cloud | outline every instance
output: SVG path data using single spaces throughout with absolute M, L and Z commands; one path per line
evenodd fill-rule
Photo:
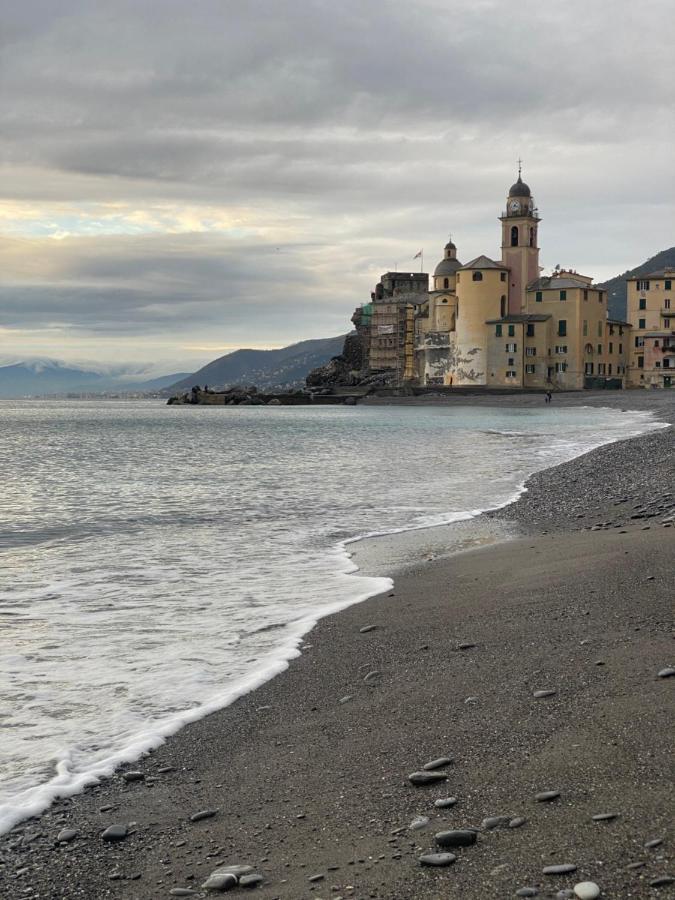
M 420 245 L 431 262 L 452 230 L 464 258 L 498 251 L 500 211 L 520 153 L 542 214 L 544 263 L 564 261 L 601 278 L 626 269 L 673 242 L 672 158 L 675 63 L 667 36 L 668 0 L 648 0 L 640 6 L 618 0 L 608 10 L 577 0 L 523 1 L 516 6 L 493 0 L 386 0 L 377 4 L 320 0 L 225 0 L 165 1 L 33 0 L 5 6 L 1 31 L 4 102 L 0 138 L 5 205 L 0 208 L 0 251 L 5 263 L 0 322 L 16 347 L 39 344 L 39 334 L 63 334 L 63 354 L 90 355 L 87 348 L 109 347 L 115 336 L 143 353 L 153 334 L 165 349 L 188 329 L 190 346 L 212 346 L 214 330 L 227 342 L 264 344 L 340 332 L 381 271 L 407 261 Z

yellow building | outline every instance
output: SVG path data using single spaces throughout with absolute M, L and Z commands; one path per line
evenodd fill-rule
M 675 281 L 675 269 L 667 268 L 646 275 L 627 279 L 627 297 L 628 317 L 633 327 L 628 376 L 629 385 L 635 387 L 662 388 L 675 386 L 675 293 L 672 286 Z

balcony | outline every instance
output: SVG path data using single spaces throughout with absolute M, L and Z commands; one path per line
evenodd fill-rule
M 662 308 L 660 311 L 660 316 L 664 318 L 668 318 L 675 317 L 675 310 L 671 309 Z

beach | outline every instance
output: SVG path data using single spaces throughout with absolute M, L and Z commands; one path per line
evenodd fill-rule
M 485 516 L 494 526 L 495 540 L 453 556 L 421 552 L 401 569 L 396 562 L 398 536 L 390 539 L 394 589 L 321 620 L 305 640 L 301 654 L 283 673 L 229 707 L 183 729 L 154 752 L 83 794 L 58 802 L 41 817 L 20 824 L 0 840 L 0 897 L 145 899 L 206 894 L 201 887 L 212 872 L 232 864 L 248 865 L 263 878 L 251 891 L 260 898 L 505 898 L 528 886 L 546 898 L 586 880 L 597 882 L 606 898 L 673 896 L 670 816 L 674 804 L 671 755 L 674 678 L 658 675 L 675 664 L 672 617 L 675 490 L 672 428 L 606 446 L 533 477 L 518 502 Z M 674 397 L 655 392 L 554 395 L 553 403 L 653 410 L 659 420 L 673 422 Z M 433 836 L 455 829 L 477 829 L 474 844 L 456 850 L 453 864 L 439 868 L 420 865 L 420 856 L 441 851 Z M 439 757 L 452 760 L 434 770 L 448 777 L 426 786 L 413 786 L 408 777 Z M 520 406 L 542 404 L 540 395 L 457 401 Z M 542 874 L 545 866 L 576 866 L 568 874 Z M 120 840 L 102 840 L 104 829 L 121 825 Z M 367 547 L 355 557 L 367 574 Z M 457 798 L 453 805 L 437 808 L 435 799 Z M 560 794 L 547 802 L 534 799 L 541 792 Z

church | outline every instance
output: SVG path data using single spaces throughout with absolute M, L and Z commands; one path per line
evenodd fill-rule
M 392 382 L 402 384 L 572 390 L 624 386 L 629 348 L 630 324 L 608 318 L 607 292 L 593 285 L 592 278 L 564 269 L 543 277 L 539 262 L 539 227 L 541 219 L 529 186 L 522 179 L 520 169 L 515 183 L 510 187 L 501 216 L 501 258 L 497 261 L 483 254 L 462 265 L 456 245 L 450 240 L 434 272 L 432 286 L 426 273 L 385 272 L 371 296 L 371 302 L 357 310 L 353 320 L 364 342 L 370 371 L 388 373 Z

